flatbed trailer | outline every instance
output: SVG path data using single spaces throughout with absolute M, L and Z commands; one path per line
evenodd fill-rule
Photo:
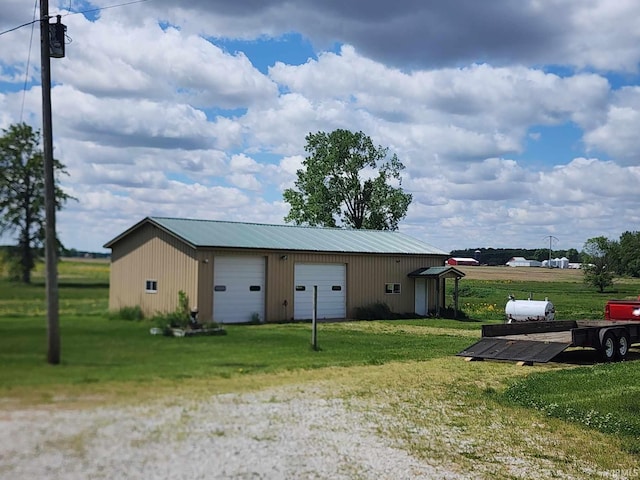
M 626 358 L 631 345 L 640 343 L 640 322 L 575 320 L 577 321 L 554 321 L 526 322 L 503 324 L 487 324 L 482 326 L 482 339 L 456 355 L 472 360 L 489 359 L 515 361 L 527 364 L 548 362 L 569 347 L 582 347 L 595 349 L 604 361 L 620 361 Z

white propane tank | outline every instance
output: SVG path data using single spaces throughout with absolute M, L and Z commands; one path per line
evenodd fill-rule
M 505 312 L 507 323 L 534 321 L 553 321 L 555 317 L 555 309 L 552 303 L 546 299 L 543 301 L 529 300 L 515 300 L 511 296 L 505 307 Z

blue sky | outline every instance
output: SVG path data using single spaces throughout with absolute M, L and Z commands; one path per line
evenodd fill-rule
M 638 2 L 629 0 L 418 1 L 314 2 L 196 0 L 179 6 L 169 0 L 151 0 L 110 9 L 113 1 L 50 1 L 50 13 L 61 13 L 69 35 L 66 59 L 52 59 L 54 144 L 56 157 L 66 165 L 70 175 L 61 179 L 62 188 L 78 199 L 58 214 L 58 231 L 66 247 L 100 252 L 104 243 L 146 216 L 168 216 L 282 224 L 288 211 L 281 192 L 293 185 L 305 155 L 306 134 L 343 128 L 366 133 L 405 163 L 402 186 L 415 197 L 400 230 L 444 250 L 483 247 L 546 248 L 549 234 L 557 237 L 556 249 L 580 248 L 588 238 L 603 235 L 616 240 L 623 231 L 638 231 L 640 195 L 640 43 Z M 0 36 L 0 129 L 22 120 L 39 128 L 41 119 L 38 29 L 29 53 L 30 26 Z M 8 0 L 0 25 L 1 32 L 32 20 L 34 7 L 19 0 Z M 96 8 L 104 10 L 85 14 L 76 13 Z

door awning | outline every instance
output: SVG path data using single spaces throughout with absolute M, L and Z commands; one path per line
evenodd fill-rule
M 463 272 L 451 266 L 442 266 L 438 267 L 424 267 L 409 273 L 407 277 L 414 278 L 440 278 L 438 279 L 447 278 L 461 278 L 465 276 Z

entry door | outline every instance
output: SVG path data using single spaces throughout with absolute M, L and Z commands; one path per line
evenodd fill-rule
M 213 320 L 219 323 L 244 323 L 252 321 L 256 315 L 264 322 L 265 287 L 265 258 L 258 256 L 214 256 L 214 265 Z
M 346 264 L 295 264 L 294 297 L 294 319 L 312 319 L 314 285 L 318 287 L 317 304 L 317 319 L 341 319 L 346 317 Z
M 428 300 L 427 283 L 426 279 L 422 278 L 415 278 L 415 304 L 414 308 L 416 314 L 424 316 L 428 315 Z

